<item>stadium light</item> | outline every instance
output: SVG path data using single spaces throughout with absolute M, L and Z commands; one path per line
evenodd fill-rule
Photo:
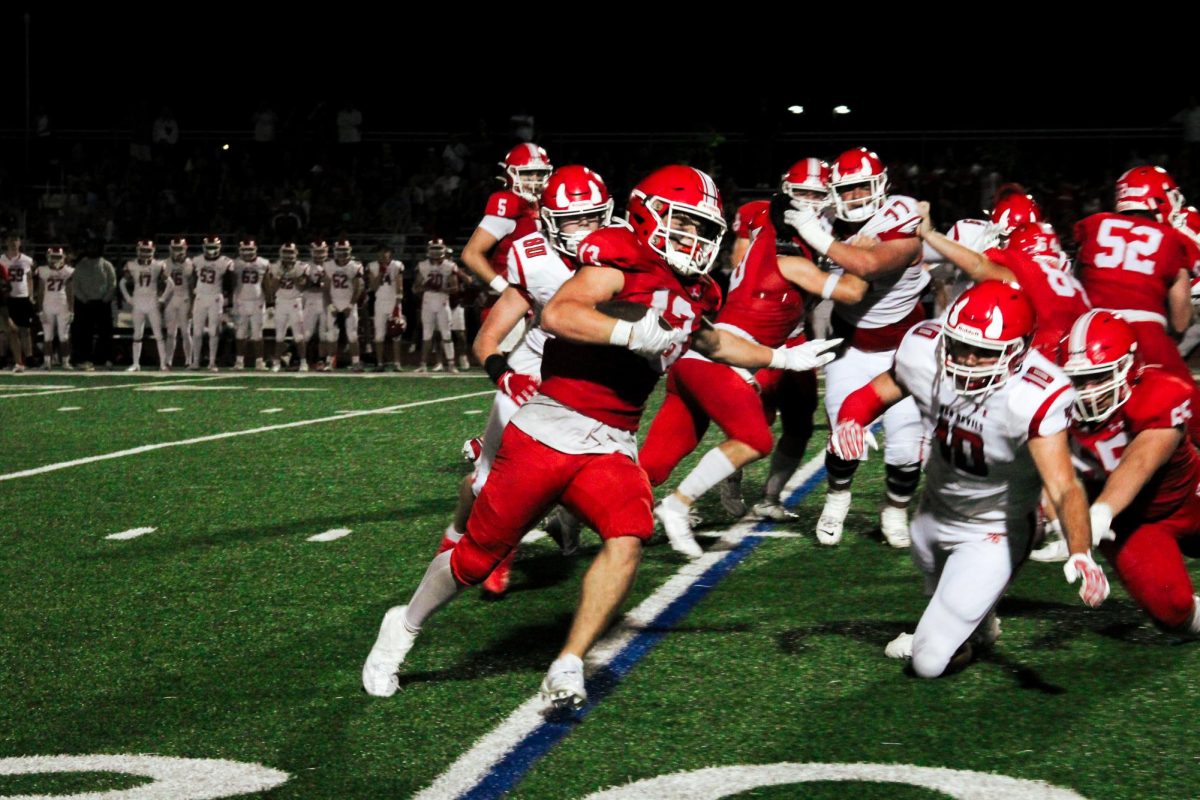
M 227 143 L 222 145 L 222 149 L 223 151 L 227 151 L 230 149 L 230 145 Z
M 843 105 L 834 106 L 833 113 L 839 115 L 845 115 L 851 113 L 851 109 L 847 106 Z
M 804 107 L 800 105 L 793 105 L 788 107 L 788 111 L 793 114 L 797 114 L 798 115 L 804 113 Z

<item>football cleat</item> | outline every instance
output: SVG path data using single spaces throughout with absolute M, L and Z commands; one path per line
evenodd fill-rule
M 784 522 L 793 521 L 798 519 L 798 515 L 793 511 L 785 507 L 777 500 L 773 500 L 764 498 L 764 499 L 751 508 L 750 512 L 752 516 L 762 519 L 766 519 Z
M 826 496 L 826 500 L 816 527 L 816 537 L 819 544 L 832 546 L 839 543 L 842 537 L 844 523 L 851 504 L 851 494 L 850 490 L 836 491 L 830 490 Z
M 415 368 L 414 373 L 422 374 L 429 372 L 428 367 L 424 364 L 422 364 Z
M 1001 627 L 1000 620 L 994 610 L 989 612 L 967 641 L 977 649 L 991 649 L 1001 635 Z
M 505 593 L 509 585 L 511 565 L 515 557 L 515 548 L 506 558 L 501 561 L 482 583 L 482 589 L 484 593 L 493 597 L 500 597 Z
M 1069 556 L 1068 544 L 1061 534 L 1052 534 L 1048 532 L 1046 540 L 1043 546 L 1031 552 L 1029 558 L 1034 561 L 1045 563 L 1065 562 Z
M 912 659 L 914 634 L 902 633 L 887 644 L 885 648 L 885 655 L 890 658 L 897 659 Z
M 894 548 L 908 548 L 912 544 L 909 532 L 909 524 L 906 509 L 887 505 L 881 510 L 880 519 L 880 528 L 885 541 Z
M 136 364 L 133 364 L 126 369 L 127 372 L 140 372 L 140 365 Z
M 578 551 L 580 543 L 581 523 L 578 518 L 559 507 L 550 516 L 544 525 L 544 529 L 548 536 L 556 542 L 563 556 L 574 556 Z
M 399 683 L 397 675 L 398 670 L 415 641 L 415 634 L 411 633 L 405 625 L 405 614 L 407 606 L 397 606 L 388 610 L 383 619 L 377 639 L 364 664 L 362 672 L 363 687 L 370 695 L 380 697 L 390 697 L 397 691 Z
M 438 362 L 428 371 L 433 372 L 441 372 L 445 369 L 441 362 Z
M 582 708 L 587 703 L 587 698 L 582 661 L 576 656 L 568 655 L 556 659 L 551 665 L 541 685 L 540 692 L 542 698 L 556 709 L 575 710 Z
M 698 558 L 703 555 L 703 551 L 696 541 L 691 529 L 691 524 L 688 512 L 676 509 L 665 500 L 654 507 L 654 515 L 662 524 L 670 545 L 672 549 L 690 558 Z
M 740 518 L 747 513 L 747 506 L 742 495 L 742 482 L 743 472 L 739 469 L 718 484 L 720 502 L 725 511 L 732 516 Z

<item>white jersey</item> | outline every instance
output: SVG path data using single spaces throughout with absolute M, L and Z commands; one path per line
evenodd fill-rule
M 194 273 L 194 265 L 191 258 L 185 258 L 183 262 L 178 262 L 172 259 L 167 260 L 165 264 L 168 282 L 172 285 L 170 304 L 183 304 L 190 300 L 191 290 L 191 280 Z
M 158 298 L 158 290 L 159 280 L 164 274 L 165 266 L 162 261 L 154 260 L 144 264 L 136 260 L 127 261 L 124 270 L 126 275 L 132 279 L 134 287 L 132 297 L 134 303 L 140 305 L 156 305 Z
M 193 260 L 196 277 L 196 295 L 210 298 L 222 294 L 222 284 L 224 275 L 232 268 L 233 264 L 232 260 L 225 256 L 219 256 L 213 260 L 209 260 L 205 255 Z
M 540 311 L 566 280 L 572 276 L 574 271 L 550 244 L 545 235 L 539 232 L 534 232 L 514 242 L 507 256 L 507 280 L 522 293 L 540 320 Z M 545 342 L 550 336 L 537 324 L 530 328 L 525 335 L 522 344 L 538 356 L 542 355 Z
M 436 265 L 425 259 L 417 264 L 416 286 L 423 292 L 422 299 L 422 309 L 431 309 L 449 304 L 449 296 L 448 292 L 455 270 L 455 263 L 449 260 L 444 259 Z
M 276 301 L 293 301 L 299 298 L 301 294 L 300 286 L 303 280 L 308 274 L 309 265 L 299 261 L 292 264 L 289 269 L 285 271 L 281 262 L 273 262 L 270 266 L 270 273 L 277 284 L 276 295 Z
M 913 264 L 873 279 L 869 282 L 863 301 L 851 306 L 835 305 L 834 314 L 846 323 L 859 328 L 878 328 L 901 321 L 913 311 L 930 280 L 918 257 Z M 847 238 L 846 243 L 853 243 L 857 236 L 867 236 L 884 241 L 915 236 L 921 222 L 915 199 L 904 196 L 896 195 L 888 197 L 883 205 L 854 235 Z M 844 271 L 838 268 L 830 271 L 840 273 Z
M 363 268 L 360 262 L 352 259 L 343 265 L 339 265 L 333 260 L 326 261 L 323 267 L 324 274 L 328 276 L 332 303 L 340 310 L 344 310 L 351 305 L 354 290 L 353 283 L 356 278 L 362 278 Z
M 233 264 L 235 286 L 234 293 L 234 301 L 238 303 L 261 303 L 263 299 L 263 291 L 262 286 L 264 278 L 269 268 L 269 261 L 265 258 L 259 257 L 250 261 L 236 260 Z
M 43 286 L 43 308 L 47 310 L 59 310 L 67 308 L 67 295 L 66 286 L 68 281 L 74 273 L 74 268 L 67 265 L 54 269 L 47 265 L 43 265 L 36 268 L 36 276 Z
M 320 264 L 309 262 L 300 262 L 299 266 L 303 268 L 308 278 L 309 282 L 303 293 L 310 298 L 305 302 L 315 301 L 323 303 L 323 290 L 321 284 L 324 277 L 324 262 Z
M 1066 429 L 1075 394 L 1070 381 L 1058 367 L 1035 350 L 1029 351 L 1018 371 L 982 400 L 961 397 L 954 391 L 952 378 L 943 379 L 939 358 L 941 323 L 923 322 L 908 331 L 895 355 L 896 380 L 914 397 L 927 430 L 931 433 L 929 457 L 925 469 L 926 490 L 922 504 L 940 518 L 970 523 L 998 523 L 1032 514 L 1039 503 L 1042 481 L 1027 447 L 1030 436 L 1050 436 Z
M 29 279 L 34 270 L 34 262 L 28 255 L 20 254 L 16 258 L 11 258 L 5 254 L 0 254 L 0 262 L 8 271 L 10 291 L 9 296 L 13 298 L 30 298 Z
M 399 260 L 393 260 L 382 266 L 382 275 L 379 261 L 372 261 L 367 266 L 368 274 L 373 278 L 380 276 L 375 295 L 376 306 L 391 308 L 395 305 L 398 295 L 398 286 L 401 293 L 404 265 Z

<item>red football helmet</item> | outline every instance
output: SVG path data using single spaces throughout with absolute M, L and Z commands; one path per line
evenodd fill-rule
M 830 191 L 831 168 L 827 163 L 819 159 L 810 157 L 802 159 L 791 166 L 781 179 L 781 192 L 792 199 L 792 205 L 799 210 L 811 210 L 818 214 L 831 206 L 833 201 Z
M 279 255 L 280 263 L 286 267 L 290 267 L 298 260 L 299 250 L 295 243 L 284 243 L 279 250 Z
M 203 250 L 204 256 L 210 260 L 216 260 L 221 254 L 222 243 L 219 236 L 210 236 L 203 239 Z
M 1000 193 L 991 212 L 990 219 L 995 228 L 997 237 L 1001 240 L 1006 240 L 1019 225 L 1031 222 L 1041 222 L 1045 215 L 1033 196 L 1018 189 Z
M 258 256 L 257 245 L 255 240 L 242 240 L 239 244 L 239 257 L 242 261 L 247 262 L 254 261 Z
M 943 375 L 952 378 L 956 394 L 964 397 L 981 395 L 999 387 L 1019 368 L 1029 344 L 1035 325 L 1035 313 L 1031 302 L 1023 290 L 1013 284 L 988 280 L 980 283 L 964 292 L 950 307 L 943 327 L 941 354 Z
M 149 263 L 154 257 L 156 248 L 153 240 L 139 240 L 136 246 L 136 256 L 138 261 L 142 263 Z
M 1194 206 L 1188 206 L 1174 213 L 1171 222 L 1173 226 L 1194 242 L 1200 245 L 1200 212 Z
M 46 252 L 46 258 L 48 266 L 53 269 L 61 269 L 65 264 L 65 254 L 62 247 L 49 247 Z
M 335 263 L 339 265 L 345 265 L 351 260 L 352 252 L 352 248 L 351 243 L 347 240 L 340 240 L 335 242 L 333 249 Z
M 839 219 L 849 222 L 864 222 L 877 212 L 885 203 L 888 180 L 886 168 L 876 154 L 863 146 L 842 153 L 831 165 L 830 184 L 836 215 Z M 842 195 L 865 185 L 870 192 L 867 196 L 847 199 Z
M 323 240 L 315 240 L 309 246 L 310 260 L 312 264 L 319 266 L 328 260 L 329 250 L 328 244 Z
M 188 245 L 186 239 L 182 238 L 171 239 L 169 249 L 170 257 L 174 262 L 182 263 L 187 257 L 187 253 Z
M 531 203 L 536 203 L 542 194 L 553 168 L 546 151 L 542 147 L 529 143 L 523 143 L 510 150 L 500 165 L 504 170 L 511 190 L 516 194 Z
M 557 250 L 573 258 L 577 256 L 577 248 L 580 241 L 594 230 L 610 225 L 613 212 L 613 202 L 601 177 L 586 167 L 577 165 L 568 165 L 555 170 L 551 176 L 541 197 L 541 215 L 552 243 Z M 564 226 L 573 229 L 565 232 Z
M 449 248 L 445 245 L 444 240 L 439 238 L 430 240 L 427 245 L 426 255 L 429 260 L 437 262 L 446 258 L 449 253 Z
M 1063 369 L 1074 383 L 1077 395 L 1074 406 L 1074 414 L 1077 419 L 1088 422 L 1098 422 L 1107 419 L 1133 394 L 1129 378 L 1135 364 L 1137 344 L 1136 335 L 1131 326 L 1119 316 L 1104 310 L 1092 310 L 1080 317 L 1073 325 L 1066 341 Z
M 1059 238 L 1053 227 L 1047 222 L 1028 222 L 1022 224 L 1011 232 L 1008 242 L 1008 248 L 1023 252 L 1030 256 L 1041 265 L 1066 272 L 1071 271 L 1071 261 L 1062 248 Z
M 683 275 L 702 275 L 710 270 L 718 254 L 721 241 L 726 229 L 721 198 L 715 183 L 709 175 L 692 167 L 673 165 L 658 169 L 645 178 L 633 189 L 627 208 L 627 218 L 638 239 L 663 258 L 671 268 Z
M 1173 219 L 1183 209 L 1186 202 L 1174 179 L 1162 167 L 1150 166 L 1139 166 L 1126 171 L 1116 182 L 1116 212 L 1141 211 L 1149 211 L 1160 222 L 1174 224 Z

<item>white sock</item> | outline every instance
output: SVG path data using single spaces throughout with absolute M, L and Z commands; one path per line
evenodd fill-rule
M 736 468 L 724 453 L 718 448 L 714 448 L 704 455 L 700 462 L 678 487 L 677 492 L 695 501 L 715 485 L 735 472 Z
M 772 452 L 769 472 L 764 491 L 764 498 L 778 503 L 783 489 L 801 463 L 802 458 L 785 454 L 778 447 Z
M 407 607 L 404 624 L 410 633 L 418 633 L 426 620 L 461 592 L 464 587 L 455 580 L 450 565 L 453 550 L 447 550 L 433 559 Z
M 236 361 L 235 362 L 237 366 L 244 366 L 244 357 L 240 355 L 236 357 Z
M 446 529 L 444 533 L 444 538 L 448 540 L 456 543 L 462 538 L 463 534 L 456 529 L 452 522 Z
M 1193 601 L 1194 601 L 1192 614 L 1187 624 L 1187 631 L 1194 635 L 1200 635 L 1200 596 L 1194 596 Z
M 142 340 L 135 340 L 132 346 L 133 364 L 136 365 L 140 364 L 141 353 L 142 349 Z
M 455 363 L 454 358 L 454 347 L 452 343 L 443 344 L 443 352 L 447 367 L 454 366 Z

